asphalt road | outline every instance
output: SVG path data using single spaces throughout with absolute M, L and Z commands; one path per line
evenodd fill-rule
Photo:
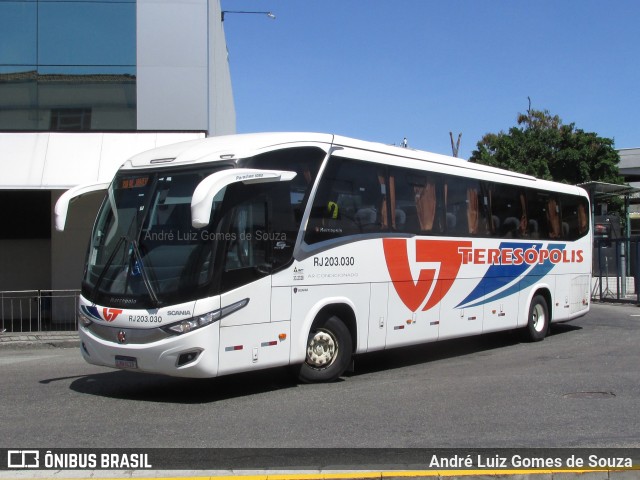
M 541 343 L 521 343 L 514 333 L 494 334 L 367 355 L 357 360 L 355 372 L 333 384 L 297 385 L 284 369 L 203 380 L 180 379 L 110 370 L 85 364 L 76 348 L 0 348 L 0 448 L 159 447 L 504 447 L 640 447 L 640 309 L 632 306 L 594 305 L 590 314 L 573 323 L 555 326 L 550 336 Z

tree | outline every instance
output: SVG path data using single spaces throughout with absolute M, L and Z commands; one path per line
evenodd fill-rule
M 477 149 L 472 152 L 470 161 L 528 174 L 539 178 L 572 184 L 596 181 L 618 184 L 624 184 L 623 179 L 619 174 L 618 165 L 620 160 L 612 139 L 601 137 L 594 133 L 575 128 L 575 124 L 564 125 L 558 115 L 551 115 L 548 110 L 541 111 L 529 109 L 526 114 L 519 114 L 517 120 L 518 126 L 511 127 L 508 133 L 501 132 L 497 134 L 488 133 L 477 144 Z

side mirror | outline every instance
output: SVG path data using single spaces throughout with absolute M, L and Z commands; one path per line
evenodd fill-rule
M 194 190 L 191 205 L 192 224 L 194 228 L 202 228 L 208 225 L 211 214 L 213 199 L 223 188 L 233 183 L 240 183 L 247 184 L 289 181 L 296 177 L 296 172 L 288 171 L 249 169 L 228 169 L 213 173 L 201 181 Z
M 57 231 L 64 231 L 67 215 L 69 205 L 76 199 L 85 194 L 101 190 L 105 190 L 109 187 L 109 183 L 95 183 L 91 184 L 85 184 L 77 186 L 66 191 L 57 201 L 54 209 L 55 223 L 55 227 Z

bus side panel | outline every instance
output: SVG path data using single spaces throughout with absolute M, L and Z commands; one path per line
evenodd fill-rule
M 573 275 L 571 283 L 571 306 L 570 313 L 573 316 L 588 312 L 590 301 L 590 275 Z
M 224 308 L 249 298 L 248 304 L 244 307 L 232 313 L 221 320 L 221 327 L 262 323 L 266 323 L 271 321 L 271 311 L 269 307 L 271 300 L 271 277 L 267 276 L 263 278 L 225 293 L 221 294 L 221 307 Z
M 440 321 L 440 302 L 425 310 L 419 308 L 414 312 L 410 310 L 399 296 L 395 288 L 401 288 L 401 283 L 409 283 L 413 288 L 413 283 L 410 279 L 409 282 L 397 282 L 391 284 L 389 299 L 389 320 L 387 324 L 387 338 L 386 347 L 390 348 L 438 340 Z M 439 287 L 436 283 L 431 290 L 431 295 L 438 295 Z M 415 285 L 419 288 L 421 281 L 417 281 Z
M 552 320 L 554 322 L 559 322 L 569 320 L 580 316 L 588 312 L 590 301 L 590 276 L 587 274 L 569 273 L 555 276 L 556 280 Z
M 389 319 L 388 309 L 389 287 L 389 282 L 371 283 L 370 307 L 367 350 L 369 352 L 384 349 L 386 344 L 387 326 Z
M 480 280 L 476 278 L 457 278 L 451 289 L 441 302 L 440 327 L 439 339 L 453 338 L 482 333 L 483 329 L 483 321 L 484 309 L 482 303 L 484 296 L 478 297 L 475 302 L 468 305 L 460 305 L 470 292 L 474 291 Z
M 219 371 L 219 375 L 234 373 L 255 369 L 261 369 L 270 367 L 287 365 L 289 361 L 290 345 L 290 322 L 286 321 L 268 323 L 225 327 L 220 327 Z
M 282 321 L 287 321 L 291 319 L 291 309 L 292 287 L 273 287 L 271 295 L 271 322 Z
M 556 275 L 555 292 L 553 299 L 553 315 L 552 317 L 554 321 L 559 321 L 566 320 L 570 317 L 571 301 L 571 292 L 572 274 L 565 274 L 563 275 Z
M 510 329 L 514 329 L 518 326 L 519 304 L 519 291 L 505 297 L 495 296 L 488 298 L 484 306 L 484 310 L 483 333 Z M 495 285 L 499 285 L 498 290 L 507 288 L 515 279 L 511 277 L 494 277 Z

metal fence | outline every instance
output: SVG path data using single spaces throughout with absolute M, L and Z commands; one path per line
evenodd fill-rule
M 640 303 L 640 244 L 640 237 L 630 237 L 617 239 L 601 238 L 596 238 L 594 242 L 592 286 L 592 298 L 601 301 L 608 301 Z
M 19 333 L 51 331 L 72 331 L 77 329 L 77 314 L 78 298 L 80 294 L 80 290 L 25 290 L 23 291 L 0 291 L 0 330 Z

